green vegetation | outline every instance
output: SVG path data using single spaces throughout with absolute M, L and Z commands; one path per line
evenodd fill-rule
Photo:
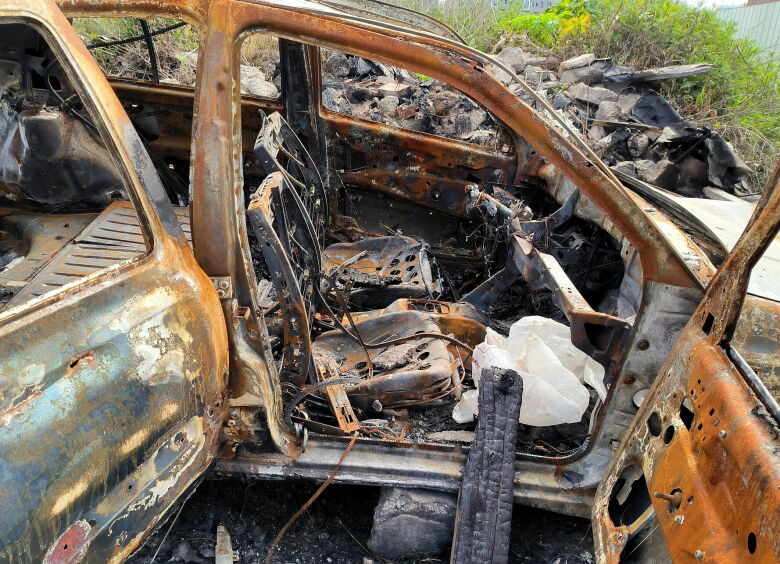
M 594 14 L 597 18 L 600 14 L 600 8 L 594 0 L 564 0 L 539 15 L 518 11 L 522 4 L 511 4 L 502 14 L 498 21 L 498 27 L 503 31 L 525 35 L 541 46 L 554 47 L 564 38 L 583 34 L 587 32 L 590 27 Z
M 461 34 L 472 46 L 489 52 L 508 45 L 517 45 L 528 51 L 554 55 L 563 58 L 589 52 L 639 70 L 654 67 L 703 62 L 716 65 L 710 73 L 665 82 L 661 93 L 694 124 L 714 128 L 731 142 L 746 162 L 756 170 L 756 182 L 761 183 L 768 175 L 780 152 L 780 64 L 763 56 L 754 41 L 735 38 L 733 24 L 721 20 L 713 10 L 690 7 L 679 0 L 565 0 L 542 14 L 522 13 L 522 2 L 515 2 L 499 9 L 491 9 L 489 1 L 448 0 L 429 11 Z M 398 4 L 419 9 L 422 0 L 396 0 Z

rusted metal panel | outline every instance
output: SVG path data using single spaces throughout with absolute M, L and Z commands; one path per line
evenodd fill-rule
M 350 434 L 360 429 L 360 423 L 356 417 L 348 398 L 343 384 L 339 383 L 325 387 L 325 391 L 327 395 L 334 414 L 338 422 L 339 427 L 344 434 Z M 340 376 L 337 370 L 330 364 L 316 366 L 319 381 L 323 382 L 329 379 L 339 379 Z
M 41 0 L 0 2 L 0 17 L 37 22 L 57 55 L 72 73 L 80 94 L 104 137 L 139 213 L 144 241 L 153 243 L 147 256 L 129 260 L 84 278 L 0 315 L 0 428 L 0 505 L 5 509 L 0 517 L 1 558 L 17 562 L 72 562 L 88 549 L 91 560 L 121 560 L 134 550 L 177 499 L 201 475 L 218 453 L 227 371 L 227 339 L 218 300 L 210 282 L 196 264 L 172 208 L 139 139 L 103 75 L 55 4 Z
M 47 223 L 56 222 L 60 225 L 71 225 L 70 221 L 83 230 L 53 256 L 41 256 L 44 266 L 36 271 L 34 277 L 17 279 L 24 286 L 8 302 L 6 307 L 11 307 L 47 293 L 54 289 L 94 273 L 106 267 L 142 256 L 147 253 L 143 233 L 140 228 L 138 216 L 128 201 L 119 201 L 112 204 L 107 208 L 84 229 L 79 215 L 65 214 L 63 218 L 56 215 L 49 216 Z M 185 237 L 189 237 L 189 224 L 188 209 L 179 207 L 175 212 L 185 233 Z M 52 233 L 46 233 L 35 240 L 52 239 Z M 26 257 L 20 266 L 23 272 L 13 276 L 24 276 Z M 53 243 L 57 243 L 55 234 Z
M 0 274 L 0 285 L 4 290 L 3 301 L 16 299 L 10 295 L 16 296 L 43 267 L 79 234 L 95 217 L 95 213 L 43 215 L 36 213 L 22 213 L 11 208 L 0 208 L 0 214 L 5 216 L 5 230 L 3 240 L 12 233 L 17 243 L 15 251 L 23 260 L 15 265 L 9 264 Z
M 77 200 L 105 205 L 118 197 L 125 197 L 123 183 L 106 148 L 93 137 L 87 126 L 60 109 L 36 107 L 32 108 L 25 107 L 17 113 L 4 100 L 0 105 L 0 126 L 7 135 L 0 158 L 0 195 L 15 201 L 32 202 L 39 204 L 60 205 Z M 7 41 L 16 43 L 20 37 L 9 37 Z M 69 97 L 69 92 L 65 91 L 61 95 Z
M 627 335 L 631 328 L 629 323 L 622 319 L 593 310 L 562 269 L 559 263 L 550 255 L 541 252 L 521 234 L 514 234 L 511 241 L 512 257 L 523 277 L 532 288 L 547 288 L 553 292 L 553 301 L 570 321 L 572 342 L 596 360 L 607 366 L 612 362 L 619 362 L 625 355 L 624 346 Z
M 247 210 L 248 221 L 258 241 L 263 241 L 262 253 L 284 322 L 283 327 L 283 336 L 285 348 L 280 368 L 280 376 L 286 381 L 292 381 L 302 386 L 305 382 L 311 361 L 310 315 L 306 308 L 299 284 L 295 277 L 295 273 L 283 246 L 272 226 L 274 218 L 272 203 L 286 182 L 280 172 L 269 174 L 253 195 Z
M 209 276 L 227 278 L 236 290 L 221 303 L 228 326 L 234 370 L 230 379 L 231 401 L 243 425 L 262 407 L 276 445 L 288 455 L 244 453 L 220 463 L 220 470 L 257 476 L 325 478 L 344 449 L 338 441 L 313 438 L 299 459 L 298 440 L 284 423 L 279 378 L 269 354 L 268 340 L 258 306 L 243 214 L 241 155 L 247 151 L 248 114 L 239 99 L 237 68 L 239 33 L 260 27 L 279 36 L 352 53 L 426 74 L 458 87 L 500 118 L 515 134 L 523 136 L 538 153 L 533 159 L 522 151 L 516 159 L 488 154 L 473 147 L 420 135 L 400 135 L 387 127 L 361 123 L 353 119 L 322 114 L 329 131 L 376 158 L 382 156 L 371 140 L 386 140 L 430 160 L 456 162 L 458 171 L 502 170 L 508 178 L 537 174 L 543 156 L 584 195 L 612 232 L 621 234 L 642 259 L 643 309 L 626 340 L 626 363 L 608 375 L 613 381 L 607 402 L 595 419 L 590 443 L 566 458 L 522 456 L 516 461 L 515 498 L 530 504 L 577 514 L 586 514 L 607 461 L 634 415 L 632 395 L 649 386 L 677 334 L 697 304 L 710 267 L 692 248 L 688 240 L 656 211 L 615 183 L 549 124 L 485 71 L 489 58 L 441 39 L 335 16 L 311 4 L 261 4 L 234 0 L 149 2 L 144 0 L 106 1 L 71 0 L 61 3 L 70 15 L 173 17 L 194 23 L 202 32 L 197 86 L 193 93 L 192 178 L 194 247 L 199 262 Z M 348 482 L 456 489 L 465 456 L 463 450 L 436 446 L 360 440 L 338 477 Z M 143 164 L 143 150 L 104 81 L 88 88 L 88 95 L 105 98 L 103 113 L 117 117 L 105 128 L 112 138 L 125 139 L 130 149 L 118 148 L 125 172 L 148 188 L 150 196 L 135 196 L 155 247 L 152 257 L 137 264 L 162 277 L 152 266 L 178 252 L 179 259 L 166 266 L 196 270 L 165 194 L 156 190 L 152 167 L 136 172 L 133 165 Z M 380 172 L 355 173 L 349 180 L 366 187 L 377 188 L 446 213 L 465 213 L 466 200 L 460 182 L 446 181 L 448 169 L 413 171 L 418 156 L 411 155 L 403 170 L 391 166 L 392 154 Z M 217 409 L 211 419 L 194 416 L 185 437 L 196 437 L 206 428 L 206 443 L 177 450 L 175 436 L 159 447 L 157 456 L 170 462 L 168 477 L 178 484 L 152 511 L 128 514 L 124 522 L 127 543 L 116 549 L 117 557 L 126 554 L 144 536 L 142 532 L 160 513 L 210 459 L 215 444 L 212 436 L 222 412 Z M 203 330 L 193 354 L 215 359 L 224 368 L 227 345 L 216 316 L 209 310 L 207 317 L 214 336 Z M 190 138 L 186 123 L 178 118 L 171 122 L 174 132 L 160 143 L 186 154 Z M 207 278 L 186 284 L 194 298 L 170 303 L 172 309 L 183 303 L 194 313 L 202 292 L 210 292 Z M 123 85 L 126 93 L 161 101 L 179 90 Z M 221 371 L 198 380 L 207 390 L 201 394 L 213 402 L 221 388 Z M 83 526 L 75 519 L 53 531 L 50 538 L 78 539 Z M 128 495 L 118 486 L 111 507 L 120 513 Z M 91 349 L 74 351 L 77 365 L 88 366 Z M 404 174 L 403 186 L 383 185 L 392 174 Z M 90 85 L 100 72 L 92 65 L 89 72 L 78 71 Z M 74 60 L 78 70 L 90 60 L 85 49 Z M 97 297 L 91 305 L 98 313 L 116 302 L 101 304 Z M 115 297 L 130 299 L 134 291 L 125 288 Z M 72 29 L 60 19 L 63 32 L 73 39 Z M 51 544 L 51 555 L 61 555 L 62 546 Z M 102 362 L 104 351 L 96 350 L 96 362 Z M 176 461 L 193 460 L 186 468 Z M 165 103 L 179 103 L 178 94 Z M 140 281 L 135 290 L 148 291 Z
M 780 167 L 778 163 L 748 228 L 716 274 L 706 294 L 675 345 L 600 485 L 592 512 L 598 562 L 623 562 L 632 558 L 641 561 L 643 550 L 634 535 L 645 526 L 660 526 L 669 555 L 674 560 L 741 562 L 750 560 L 770 562 L 780 558 L 780 456 L 774 446 L 780 433 L 780 427 L 727 354 L 743 306 L 750 270 L 780 229 Z M 634 484 L 642 484 L 624 495 L 627 471 L 635 468 Z
M 340 115 L 322 109 L 325 128 L 331 144 L 341 143 L 356 155 L 364 155 L 370 165 L 359 171 L 345 171 L 341 176 L 346 184 L 369 189 L 453 215 L 462 217 L 467 215 L 469 177 L 491 182 L 512 182 L 516 171 L 516 157 L 498 154 L 480 147 L 427 134 L 404 130 L 383 124 Z

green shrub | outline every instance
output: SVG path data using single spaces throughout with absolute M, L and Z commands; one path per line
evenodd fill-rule
M 593 16 L 598 14 L 598 8 L 593 0 L 562 0 L 560 3 L 539 14 L 526 13 L 522 11 L 522 3 L 510 5 L 498 20 L 498 25 L 501 30 L 526 35 L 534 42 L 549 47 L 554 47 L 562 37 L 584 34 L 590 26 Z

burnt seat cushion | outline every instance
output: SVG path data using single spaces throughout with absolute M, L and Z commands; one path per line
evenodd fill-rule
M 346 378 L 363 378 L 363 383 L 348 383 L 344 387 L 354 407 L 367 411 L 376 399 L 386 408 L 394 408 L 451 401 L 459 398 L 460 388 L 458 365 L 448 350 L 447 341 L 429 337 L 413 338 L 417 334 L 441 334 L 441 330 L 433 319 L 418 311 L 402 311 L 390 313 L 374 312 L 365 314 L 354 326 L 364 343 L 377 344 L 407 337 L 412 339 L 399 344 L 369 349 L 374 374 L 369 374 L 368 360 L 361 344 L 337 329 L 322 334 L 314 341 L 314 358 L 331 359 L 340 375 Z
M 432 297 L 440 292 L 440 283 L 433 278 L 426 245 L 409 237 L 399 236 L 385 236 L 364 239 L 353 243 L 340 243 L 331 245 L 325 249 L 322 255 L 322 272 L 327 277 L 331 277 L 335 272 L 337 280 L 341 283 L 351 282 L 353 290 L 350 295 L 350 302 L 362 308 L 383 308 L 399 298 L 413 298 Z

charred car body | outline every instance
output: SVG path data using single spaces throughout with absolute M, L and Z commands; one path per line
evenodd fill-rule
M 581 423 L 550 428 L 520 427 L 515 462 L 515 501 L 592 519 L 600 561 L 641 561 L 647 550 L 679 561 L 700 556 L 717 560 L 778 557 L 780 481 L 777 448 L 778 302 L 746 294 L 750 269 L 775 236 L 780 218 L 780 192 L 769 185 L 743 238 L 716 272 L 709 254 L 661 211 L 630 190 L 570 135 L 532 109 L 487 70 L 500 63 L 464 45 L 452 31 L 432 20 L 372 2 L 256 2 L 233 0 L 151 2 L 0 1 L 3 35 L 1 195 L 2 305 L 0 311 L 0 478 L 2 559 L 14 562 L 120 561 L 139 546 L 172 506 L 206 473 L 270 479 L 328 477 L 354 432 L 360 435 L 336 478 L 349 483 L 457 491 L 470 442 L 441 433 L 465 428 L 448 420 L 453 403 L 471 384 L 471 352 L 491 326 L 505 331 L 510 321 L 528 315 L 553 317 L 570 325 L 572 343 L 604 367 L 605 398 L 594 393 Z M 494 117 L 497 134 L 492 145 L 477 145 L 334 112 L 323 105 L 322 49 L 345 53 L 440 80 L 472 99 Z M 167 18 L 193 26 L 199 39 L 194 87 L 161 83 L 155 66 L 153 81 L 105 77 L 67 18 Z M 241 95 L 240 55 L 243 42 L 259 32 L 279 39 L 280 98 Z M 149 46 L 153 30 L 140 26 Z

